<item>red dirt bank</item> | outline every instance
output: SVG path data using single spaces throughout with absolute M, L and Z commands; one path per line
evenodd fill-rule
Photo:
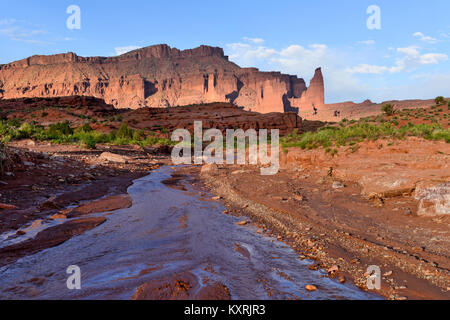
M 201 176 L 212 192 L 222 197 L 232 214 L 250 216 L 257 227 L 269 234 L 274 234 L 298 251 L 302 260 L 306 257 L 313 259 L 325 270 L 333 269 L 332 276 L 342 275 L 364 289 L 366 282 L 366 270 L 369 265 L 379 265 L 383 274 L 381 295 L 391 299 L 450 299 L 450 215 L 441 212 L 449 209 L 448 192 L 440 193 L 439 189 L 433 189 L 433 184 L 448 186 L 450 181 L 448 163 L 450 152 L 449 145 L 443 142 L 432 142 L 415 139 L 395 142 L 392 146 L 387 146 L 385 142 L 363 143 L 358 152 L 346 153 L 342 149 L 334 159 L 322 150 L 303 151 L 295 148 L 282 156 L 282 170 L 275 176 L 261 176 L 258 168 L 254 166 L 203 166 Z M 422 198 L 424 185 L 429 188 L 428 197 Z M 408 178 L 400 184 L 395 182 L 401 178 Z

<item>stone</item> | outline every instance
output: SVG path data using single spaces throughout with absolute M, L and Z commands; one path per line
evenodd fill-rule
M 58 213 L 60 214 L 55 214 L 51 216 L 50 215 L 50 219 L 55 220 L 62 220 L 67 219 L 66 215 L 62 214 Z
M 339 271 L 339 267 L 337 265 L 333 265 L 332 267 L 328 269 L 328 273 L 337 273 L 335 272 Z
M 313 285 L 308 284 L 308 285 L 305 286 L 305 289 L 310 292 L 316 291 L 317 289 L 317 287 Z
M 100 161 L 104 161 L 118 163 L 124 163 L 124 164 L 128 163 L 128 157 L 112 153 L 108 152 L 104 152 L 99 156 L 98 160 Z
M 419 216 L 429 216 L 446 215 L 450 215 L 450 182 L 439 182 L 430 181 L 426 182 L 419 182 L 416 186 L 414 194 L 415 199 L 419 201 L 419 204 L 417 214 Z
M 9 210 L 13 210 L 17 209 L 17 207 L 13 205 L 8 204 L 0 203 L 0 209 Z
M 332 188 L 335 189 L 340 189 L 345 187 L 345 186 L 342 182 L 338 181 L 334 181 L 332 185 Z

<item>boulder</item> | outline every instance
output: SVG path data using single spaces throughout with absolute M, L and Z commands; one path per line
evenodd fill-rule
M 419 202 L 417 214 L 420 216 L 429 216 L 446 215 L 450 215 L 450 182 L 440 182 L 428 181 L 426 182 L 419 182 L 416 186 L 414 194 L 415 199 Z
M 101 161 L 111 162 L 118 163 L 125 163 L 125 164 L 129 162 L 129 158 L 121 155 L 108 152 L 104 152 L 99 156 L 98 160 Z

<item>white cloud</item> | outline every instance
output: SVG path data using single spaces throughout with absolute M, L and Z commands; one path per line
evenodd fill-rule
M 389 71 L 389 68 L 384 66 L 371 65 L 367 64 L 361 64 L 359 65 L 351 68 L 347 68 L 346 71 L 350 73 L 369 74 L 381 74 L 385 72 Z
M 49 42 L 37 39 L 35 38 L 48 33 L 46 32 L 48 31 L 28 25 L 22 21 L 19 21 L 15 19 L 2 19 L 0 22 L 0 35 L 2 35 L 13 41 L 17 41 L 21 42 L 37 44 L 49 44 Z
M 10 19 L 4 18 L 6 19 L 1 19 L 0 21 L 0 25 L 9 25 L 13 24 L 18 20 L 14 19 Z
M 450 75 L 443 75 L 439 77 L 431 77 L 419 81 L 411 78 L 415 73 L 409 73 L 419 68 L 437 64 L 448 59 L 448 55 L 441 53 L 431 53 L 425 52 L 419 47 L 413 46 L 398 48 L 389 48 L 389 54 L 385 59 L 393 59 L 392 65 L 380 65 L 367 63 L 359 50 L 355 49 L 346 50 L 331 48 L 324 44 L 314 44 L 306 46 L 295 44 L 279 49 L 275 49 L 265 46 L 239 42 L 227 45 L 226 50 L 231 60 L 244 67 L 257 67 L 263 70 L 274 70 L 289 74 L 295 74 L 303 78 L 307 81 L 312 78 L 315 68 L 321 67 L 326 81 L 325 85 L 326 103 L 349 101 L 362 101 L 368 98 L 379 102 L 393 99 L 426 98 L 436 96 L 436 92 L 440 91 L 440 95 L 449 95 L 449 90 L 442 87 L 450 81 L 438 82 L 450 78 Z M 390 77 L 394 73 L 402 78 L 401 82 Z M 361 74 L 370 74 L 375 76 L 370 78 L 360 78 Z M 358 60 L 363 62 L 358 65 Z
M 116 55 L 121 55 L 134 50 L 139 49 L 142 47 L 136 46 L 130 45 L 132 46 L 116 47 L 115 50 Z
M 428 74 L 414 75 L 404 81 L 400 84 L 388 86 L 383 86 L 372 91 L 373 99 L 380 102 L 390 100 L 415 99 L 432 99 L 437 96 L 450 96 L 448 83 L 450 82 L 450 74 L 436 74 Z
M 448 60 L 448 55 L 444 54 L 436 53 L 428 53 L 430 54 L 425 54 L 421 56 L 420 57 L 420 63 L 424 65 L 429 64 L 437 64 L 441 61 L 445 61 Z
M 272 49 L 261 46 L 253 46 L 249 44 L 245 43 L 233 43 L 226 46 L 231 49 L 230 59 L 237 60 L 239 64 L 251 66 L 255 60 L 262 60 L 271 59 L 275 54 L 276 56 L 276 51 Z
M 296 73 L 303 76 L 311 76 L 316 68 L 325 64 L 329 54 L 327 45 L 322 44 L 313 44 L 306 47 L 299 45 L 292 45 L 278 52 L 276 56 L 273 57 L 271 62 L 281 66 L 283 71 L 291 70 Z
M 436 43 L 437 41 L 438 40 L 434 38 L 429 36 L 425 36 L 422 32 L 417 32 L 413 34 L 413 37 L 415 37 L 422 41 L 430 43 Z
M 250 42 L 256 44 L 261 44 L 265 42 L 265 40 L 261 38 L 256 38 L 244 37 L 243 40 L 247 42 Z
M 370 45 L 374 45 L 376 42 L 373 40 L 366 40 L 364 41 L 358 41 L 359 44 Z
M 351 68 L 347 68 L 347 71 L 351 73 L 368 74 L 380 74 L 388 72 L 391 73 L 408 72 L 413 70 L 423 65 L 439 64 L 437 63 L 448 60 L 448 56 L 446 54 L 438 53 L 431 53 L 421 54 L 419 50 L 421 48 L 414 46 L 408 46 L 410 47 L 397 48 L 398 53 L 402 54 L 402 56 L 396 60 L 395 66 L 390 67 L 365 64 L 361 64 Z
M 263 46 L 252 45 L 245 43 L 234 43 L 227 45 L 228 54 L 231 60 L 244 67 L 259 67 L 263 69 L 277 70 L 289 74 L 296 74 L 308 81 L 312 78 L 314 72 L 317 67 L 322 67 L 323 72 L 326 80 L 326 91 L 327 101 L 332 102 L 344 101 L 359 96 L 367 96 L 369 89 L 366 85 L 362 83 L 351 73 L 345 72 L 346 58 L 342 53 L 331 49 L 326 44 L 312 44 L 307 46 L 303 46 L 296 44 L 277 50 Z

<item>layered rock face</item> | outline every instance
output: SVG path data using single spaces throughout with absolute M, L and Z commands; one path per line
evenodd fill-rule
M 221 48 L 205 46 L 183 51 L 164 45 L 157 45 L 136 50 L 117 57 L 81 57 L 71 53 L 48 56 L 34 56 L 8 64 L 0 66 L 0 98 L 6 99 L 26 97 L 58 97 L 78 95 L 83 96 L 91 96 L 103 99 L 117 108 L 168 107 L 215 102 L 228 102 L 249 110 L 263 113 L 291 111 L 323 105 L 323 76 L 318 68 L 309 88 L 303 79 L 277 72 L 262 72 L 254 68 L 241 68 L 228 60 Z
M 324 81 L 322 73 L 320 68 L 316 68 L 314 76 L 310 82 L 309 88 L 298 98 L 294 96 L 290 101 L 292 106 L 299 106 L 303 109 L 312 109 L 315 107 L 318 109 L 324 105 Z

